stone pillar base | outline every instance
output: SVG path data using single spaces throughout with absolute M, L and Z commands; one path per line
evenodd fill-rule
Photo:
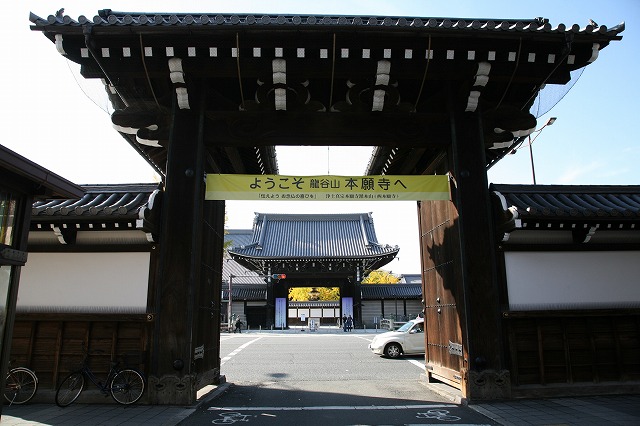
M 180 377 L 176 375 L 163 375 L 162 377 L 150 376 L 148 379 L 148 400 L 151 405 L 191 405 L 195 403 L 196 399 L 196 386 L 195 375 L 188 375 Z
M 511 391 L 510 374 L 509 370 L 502 370 L 498 371 L 492 370 L 484 370 L 479 372 L 473 371 L 469 371 L 469 386 L 468 399 L 473 400 L 494 400 L 511 399 Z

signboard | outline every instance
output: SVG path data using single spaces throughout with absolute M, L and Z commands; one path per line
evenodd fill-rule
M 195 348 L 194 349 L 194 360 L 201 359 L 205 358 L 204 357 L 204 345 L 202 345 Z
M 415 200 L 450 200 L 448 175 L 429 175 L 425 176 L 401 175 L 353 176 L 337 176 L 333 175 L 309 176 L 259 175 L 223 174 L 209 174 L 206 179 L 206 200 L 257 200 L 274 201 L 278 200 L 289 201 L 392 201 Z
M 286 321 L 287 323 L 287 316 L 286 307 L 287 303 L 286 298 L 275 298 L 275 328 L 283 328 L 287 326 Z
M 351 297 L 342 297 L 342 316 L 352 316 L 353 318 L 353 298 Z

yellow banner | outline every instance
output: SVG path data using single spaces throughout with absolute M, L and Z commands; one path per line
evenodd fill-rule
M 449 184 L 448 177 L 444 175 L 419 175 L 336 176 L 332 175 L 312 176 L 258 175 L 223 174 L 207 174 L 205 200 L 247 200 L 324 201 L 391 201 L 414 200 L 450 200 Z

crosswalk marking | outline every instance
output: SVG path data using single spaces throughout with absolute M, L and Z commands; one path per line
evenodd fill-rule
M 257 338 L 245 343 L 233 351 L 228 355 L 225 357 L 221 359 L 221 366 L 224 364 L 234 356 L 236 355 L 249 345 L 263 338 L 264 337 L 259 337 Z

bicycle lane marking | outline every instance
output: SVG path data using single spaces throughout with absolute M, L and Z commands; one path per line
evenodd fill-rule
M 233 351 L 228 355 L 225 357 L 221 359 L 221 366 L 225 364 L 228 361 L 234 356 L 253 343 L 263 338 L 264 337 L 259 337 L 243 344 Z
M 272 406 L 254 407 L 209 407 L 207 411 L 217 412 L 220 418 L 212 420 L 212 424 L 232 424 L 238 422 L 248 422 L 253 418 L 258 416 L 254 414 L 242 414 L 241 411 L 252 413 L 258 411 L 265 415 L 265 412 L 292 412 L 315 411 L 334 411 L 347 410 L 351 411 L 402 410 L 428 410 L 428 411 L 414 413 L 417 420 L 437 420 L 439 423 L 404 423 L 405 426 L 412 426 L 440 424 L 450 422 L 455 422 L 456 426 L 492 426 L 487 423 L 456 423 L 462 420 L 462 418 L 453 414 L 444 408 L 454 409 L 458 406 L 449 404 L 429 404 L 427 405 L 416 405 L 362 406 L 332 406 L 276 407 Z
M 423 370 L 424 371 L 426 371 L 426 368 L 424 364 L 414 359 L 411 359 L 405 358 L 405 360 L 417 366 Z M 370 339 L 366 337 L 360 336 L 354 336 L 356 337 L 364 340 L 369 342 L 369 343 L 373 341 L 373 339 Z

